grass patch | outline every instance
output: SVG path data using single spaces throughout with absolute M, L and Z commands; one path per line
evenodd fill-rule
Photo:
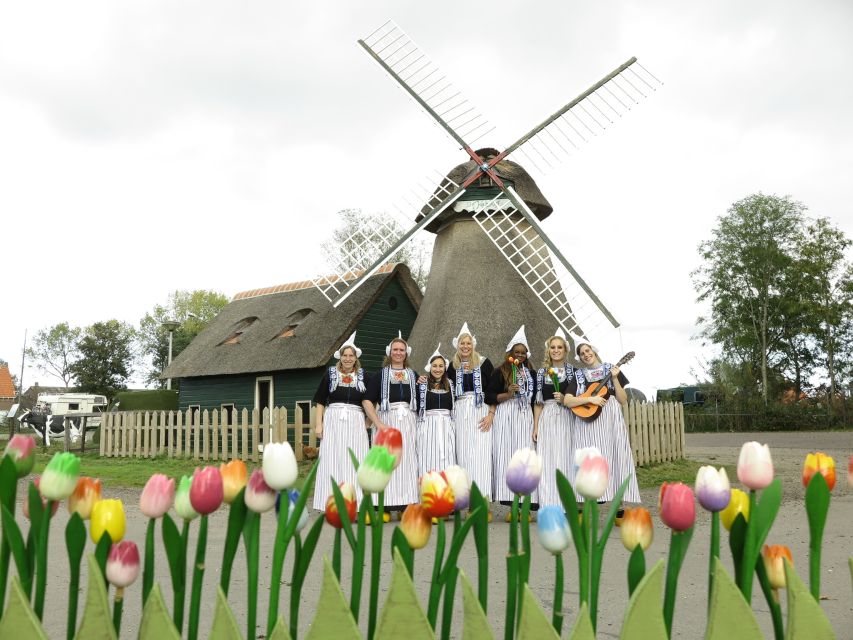
M 684 459 L 643 467 L 637 467 L 637 477 L 640 488 L 656 488 L 665 482 L 682 482 L 692 486 L 695 482 L 698 469 L 702 466 L 711 464 L 717 468 L 721 466 L 712 462 L 688 459 Z M 730 480 L 736 477 L 735 468 L 727 465 L 726 472 Z

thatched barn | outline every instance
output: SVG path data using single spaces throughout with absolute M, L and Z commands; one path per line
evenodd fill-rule
M 416 319 L 422 296 L 407 267 L 401 264 L 387 264 L 336 309 L 308 280 L 238 293 L 207 327 L 183 350 L 163 372 L 161 378 L 180 379 L 180 408 L 236 410 L 285 406 L 291 413 L 299 402 L 306 409 L 326 368 L 333 360 L 333 353 L 353 331 L 357 331 L 357 344 L 363 351 L 361 362 L 368 372 L 380 368 L 387 343 L 400 329 L 407 337 Z

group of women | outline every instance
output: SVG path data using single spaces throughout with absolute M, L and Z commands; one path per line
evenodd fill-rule
M 333 481 L 352 483 L 361 498 L 348 448 L 361 460 L 369 448 L 368 433 L 394 427 L 402 433 L 403 449 L 401 460 L 384 492 L 387 511 L 398 511 L 419 500 L 418 477 L 431 470 L 441 470 L 455 464 L 463 467 L 488 500 L 507 504 L 514 498 L 505 481 L 509 461 L 518 449 L 535 447 L 542 460 L 542 480 L 532 498 L 534 505 L 561 505 L 556 484 L 556 470 L 562 471 L 574 484 L 576 450 L 595 446 L 609 462 L 609 484 L 601 501 L 611 501 L 625 477 L 632 476 L 623 498 L 627 502 L 640 503 L 632 454 L 620 405 L 628 400 L 624 388 L 628 382 L 617 366 L 601 362 L 595 347 L 581 340 L 575 340 L 580 369 L 569 363 L 568 343 L 560 330 L 547 341 L 544 362 L 537 371 L 528 363 L 531 356 L 523 325 L 510 341 L 498 368 L 476 351 L 476 338 L 465 323 L 452 344 L 456 351 L 448 362 L 437 349 L 427 362 L 424 374 L 418 375 L 409 363 L 410 347 L 400 335 L 389 343 L 381 370 L 369 376 L 360 365 L 361 350 L 355 344 L 355 332 L 334 355 L 338 362 L 327 370 L 313 399 L 317 406 L 316 433 L 321 440 L 319 465 L 314 495 L 314 509 L 324 510 Z M 580 421 L 570 408 L 589 403 L 603 408 L 593 422 Z M 607 398 L 581 396 L 591 383 L 606 380 L 610 393 Z

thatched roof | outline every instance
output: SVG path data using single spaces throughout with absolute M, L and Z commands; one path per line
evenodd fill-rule
M 391 281 L 398 279 L 415 308 L 419 307 L 422 296 L 407 267 L 402 264 L 387 264 L 378 273 L 368 279 L 336 309 L 309 280 L 239 293 L 163 372 L 160 378 L 178 378 L 277 371 L 318 367 L 326 364 L 336 349 L 355 329 L 364 314 Z M 231 344 L 227 342 L 239 332 L 239 338 Z
M 502 180 L 511 182 L 521 198 L 529 207 L 539 220 L 544 220 L 553 212 L 553 208 L 543 195 L 533 179 L 522 166 L 508 159 L 504 159 L 495 166 L 495 171 Z M 457 184 L 461 184 L 477 167 L 473 159 L 455 167 L 447 176 L 451 180 Z M 437 219 L 426 226 L 426 230 L 436 233 L 451 219 L 463 215 L 470 217 L 470 214 L 463 214 L 454 212 L 451 207 L 439 215 Z M 499 152 L 492 148 L 483 148 L 475 151 L 485 162 L 497 156 Z M 419 220 L 428 213 L 434 202 L 424 206 L 416 220 Z M 470 186 L 472 191 L 476 189 L 477 182 Z M 493 191 L 498 188 L 492 187 Z

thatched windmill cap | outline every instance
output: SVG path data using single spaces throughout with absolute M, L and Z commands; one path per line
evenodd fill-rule
M 533 179 L 522 166 L 508 159 L 504 159 L 495 166 L 495 171 L 500 178 L 511 183 L 519 195 L 539 220 L 544 220 L 553 212 L 553 208 L 543 195 Z M 473 159 L 455 167 L 446 177 L 460 185 L 477 167 Z M 430 232 L 436 233 L 452 218 L 464 215 L 453 211 L 453 207 L 450 207 L 425 227 Z M 491 148 L 483 148 L 475 151 L 485 162 L 499 155 L 498 150 Z M 425 205 L 417 219 L 422 218 L 430 209 L 430 205 Z M 476 182 L 469 187 L 470 192 L 476 191 L 477 186 Z M 496 189 L 495 185 L 491 185 L 491 189 Z

